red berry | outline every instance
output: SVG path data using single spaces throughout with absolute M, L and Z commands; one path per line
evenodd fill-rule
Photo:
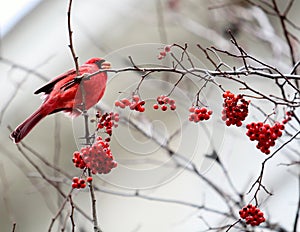
M 139 113 L 140 112 L 144 112 L 145 110 L 145 108 L 140 106 L 138 108 Z
M 93 178 L 94 177 L 89 176 L 88 178 L 87 176 L 86 182 L 90 182 L 88 183 L 92 182 Z
M 236 124 L 237 128 L 238 127 L 242 126 L 242 122 L 241 121 L 237 121 Z
M 195 108 L 194 113 L 197 114 L 201 114 L 201 112 L 200 108 Z
M 153 107 L 156 111 L 159 107 L 158 104 L 154 104 Z
M 170 99 L 169 101 L 169 105 L 172 105 L 170 106 L 175 105 L 175 100 L 174 99 Z
M 205 120 L 209 120 L 210 119 L 210 115 L 209 114 L 205 114 L 204 117 Z
M 162 111 L 166 111 L 167 110 L 167 106 L 166 105 L 162 105 L 161 108 Z
M 165 104 L 169 104 L 170 98 L 166 96 L 164 96 L 164 102 Z
M 204 106 L 203 108 L 200 109 L 201 114 L 206 114 L 207 110 Z
M 227 127 L 228 126 L 232 125 L 232 121 L 231 120 L 227 120 L 226 123 Z
M 125 108 L 126 105 L 124 103 L 120 102 L 118 102 L 118 107 L 123 108 Z
M 195 110 L 195 108 L 194 107 L 190 107 L 189 110 L 189 112 L 193 113 Z
M 134 95 L 132 98 L 132 99 L 134 102 L 138 102 L 140 99 L 138 95 Z
M 194 119 L 195 115 L 193 114 L 192 113 L 189 117 L 189 121 L 194 121 Z
M 164 96 L 158 96 L 157 99 L 158 104 L 160 105 L 164 104 L 163 97 Z
M 165 57 L 166 56 L 166 52 L 165 51 L 161 51 L 160 54 L 160 56 Z
M 122 98 L 124 99 L 121 99 L 121 102 L 126 106 L 130 105 L 130 101 L 126 98 Z
M 164 51 L 166 52 L 170 52 L 171 51 L 171 47 L 172 46 L 168 45 L 164 47 Z

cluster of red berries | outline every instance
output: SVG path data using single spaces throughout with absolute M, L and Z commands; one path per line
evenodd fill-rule
M 211 114 L 212 116 L 212 111 L 207 109 L 208 108 L 202 107 L 203 108 L 195 107 L 191 107 L 190 106 L 189 111 L 191 114 L 189 116 L 189 121 L 192 121 L 196 123 L 200 121 L 206 120 L 210 119 Z
M 73 154 L 73 156 L 72 160 L 75 166 L 76 167 L 82 169 L 86 168 L 86 164 L 83 159 L 81 153 L 77 151 L 76 150 Z
M 78 188 L 76 189 L 85 188 L 86 186 L 86 182 L 90 182 L 94 179 L 92 177 L 88 177 L 85 179 L 80 178 L 76 177 L 75 176 L 72 180 L 72 188 Z
M 100 174 L 106 174 L 110 172 L 111 170 L 117 166 L 117 162 L 114 159 L 109 146 L 109 143 L 105 141 L 100 137 L 98 137 L 95 143 L 91 146 L 81 148 L 80 152 L 76 151 L 73 155 L 73 162 L 75 166 L 82 169 L 86 168 L 90 168 L 93 174 L 99 173 Z
M 167 53 L 171 51 L 171 47 L 173 46 L 170 45 L 168 45 L 164 47 L 163 51 L 161 51 L 158 57 L 159 60 L 162 60 L 167 54 Z
M 285 124 L 292 119 L 293 113 L 294 112 L 288 111 L 286 112 L 286 116 L 283 120 L 282 123 Z
M 248 114 L 248 106 L 250 102 L 245 100 L 241 94 L 240 96 L 240 94 L 236 96 L 232 93 L 230 91 L 226 91 L 223 95 L 224 101 L 223 105 L 224 109 L 222 111 L 222 120 L 226 122 L 226 126 L 235 125 L 239 127 L 242 125 L 242 121 L 244 121 Z
M 275 140 L 280 137 L 281 137 L 282 133 L 282 130 L 284 130 L 284 125 L 278 122 L 271 126 L 269 124 L 265 124 L 261 122 L 257 123 L 253 122 L 249 124 L 246 127 L 248 130 L 246 134 L 250 139 L 252 141 L 258 141 L 258 143 L 256 147 L 262 152 L 266 154 L 270 154 L 270 147 L 275 145 Z
M 157 97 L 157 104 L 154 104 L 153 107 L 155 110 L 159 109 L 159 105 L 162 111 L 166 111 L 168 108 L 168 104 L 170 109 L 170 110 L 174 110 L 176 109 L 175 100 L 168 97 L 164 95 L 162 95 Z
M 241 218 L 244 219 L 245 219 L 246 223 L 251 225 L 252 226 L 257 226 L 261 224 L 261 223 L 265 221 L 265 220 L 263 212 L 261 212 L 261 210 L 255 206 L 251 205 L 253 204 L 248 204 L 248 205 L 242 208 L 239 212 Z
M 119 119 L 119 115 L 120 114 L 111 112 L 109 113 L 101 114 L 101 112 L 97 112 L 96 116 L 98 120 L 97 128 L 99 129 L 103 129 L 104 128 L 106 133 L 110 136 L 112 135 L 112 129 L 118 127 L 117 121 L 118 123 Z
M 140 112 L 144 112 L 145 110 L 146 109 L 142 106 L 145 104 L 145 101 L 140 99 L 141 98 L 137 95 L 133 95 L 131 101 L 127 98 L 124 98 L 119 101 L 115 101 L 115 106 L 118 107 L 123 108 L 128 107 L 132 110 L 138 111 Z
M 81 150 L 81 155 L 85 163 L 87 168 L 90 168 L 93 174 L 99 173 L 100 174 L 106 174 L 110 172 L 111 170 L 117 166 L 117 162 L 115 161 L 109 146 L 109 143 L 105 141 L 100 137 L 98 137 L 93 145 L 88 147 L 83 147 Z

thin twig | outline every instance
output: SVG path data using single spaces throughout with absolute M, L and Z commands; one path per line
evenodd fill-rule
M 72 192 L 73 189 L 72 189 L 67 196 L 66 198 L 65 196 L 65 198 L 56 214 L 52 219 L 50 225 L 48 229 L 48 232 L 51 232 L 53 226 L 57 218 L 61 216 L 62 212 L 63 211 L 65 206 L 68 201 L 69 197 L 71 196 Z
M 241 221 L 240 219 L 238 220 L 231 225 L 230 225 L 226 231 L 227 232 L 237 224 Z
M 279 20 L 280 18 L 281 27 L 282 27 L 285 38 L 289 47 L 292 64 L 293 66 L 296 64 L 294 48 L 293 47 L 292 42 L 290 38 L 291 33 L 288 31 L 285 22 L 285 20 L 288 13 L 291 8 L 292 4 L 293 4 L 294 0 L 291 0 L 284 13 L 282 14 L 279 9 L 277 4 L 276 0 L 272 0 L 273 6 L 274 11 L 277 13 Z
M 300 209 L 300 174 L 298 174 L 298 201 L 295 217 L 293 227 L 293 232 L 297 232 L 298 230 L 297 231 L 299 217 Z
M 75 226 L 74 215 L 74 207 L 75 209 L 74 204 L 72 199 L 72 195 L 69 195 L 69 200 L 71 208 L 70 218 L 72 227 L 72 232 L 76 231 L 75 230 Z
M 95 192 L 93 184 L 93 181 L 92 181 L 89 183 L 90 195 L 92 203 L 92 213 L 94 228 L 94 232 L 102 232 L 102 231 L 99 226 L 98 223 L 96 202 Z M 88 169 L 88 175 L 91 176 L 91 171 L 92 170 Z
M 76 55 L 74 48 L 72 36 L 73 32 L 71 28 L 71 14 L 72 4 L 72 0 L 69 0 L 68 13 L 67 11 L 68 23 L 68 29 L 69 41 L 69 45 L 68 45 L 71 51 L 72 57 L 74 61 L 76 72 L 77 76 L 79 76 L 79 72 L 78 57 Z
M 3 57 L 0 57 L 0 62 L 7 64 L 11 66 L 13 67 L 11 68 L 17 68 L 24 71 L 29 74 L 32 74 L 36 76 L 42 80 L 44 81 L 48 81 L 48 78 L 42 74 L 37 71 L 36 67 L 32 69 L 15 62 Z
M 16 222 L 14 222 L 12 228 L 12 232 L 15 232 L 16 230 L 16 224 L 17 226 Z

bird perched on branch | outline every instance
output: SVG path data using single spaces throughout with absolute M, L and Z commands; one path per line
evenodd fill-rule
M 62 111 L 67 113 L 72 116 L 78 116 L 85 110 L 87 110 L 96 104 L 103 96 L 105 91 L 107 79 L 107 73 L 105 70 L 110 68 L 110 63 L 100 58 L 92 58 L 79 67 L 78 74 L 74 68 L 56 77 L 46 84 L 34 92 L 34 94 L 45 93 L 45 99 L 41 106 L 23 122 L 12 132 L 10 136 L 13 140 L 16 143 L 20 142 L 37 124 L 41 120 L 48 115 Z M 96 72 L 103 69 L 103 72 L 96 73 Z

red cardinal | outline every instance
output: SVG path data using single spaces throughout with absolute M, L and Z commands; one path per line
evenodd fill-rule
M 89 78 L 80 78 L 81 75 L 94 73 L 100 69 L 109 69 L 111 64 L 100 58 L 92 58 L 79 67 L 79 77 L 77 77 L 75 69 L 70 70 L 65 73 L 58 76 L 34 92 L 34 94 L 45 93 L 45 99 L 41 106 L 12 132 L 10 136 L 14 141 L 16 143 L 20 142 L 32 129 L 39 121 L 48 115 L 61 111 L 69 113 L 73 116 L 78 116 L 84 108 L 80 84 L 82 81 L 84 89 L 85 109 L 89 109 L 99 101 L 102 97 L 106 88 L 107 74 L 106 72 L 101 72 Z

